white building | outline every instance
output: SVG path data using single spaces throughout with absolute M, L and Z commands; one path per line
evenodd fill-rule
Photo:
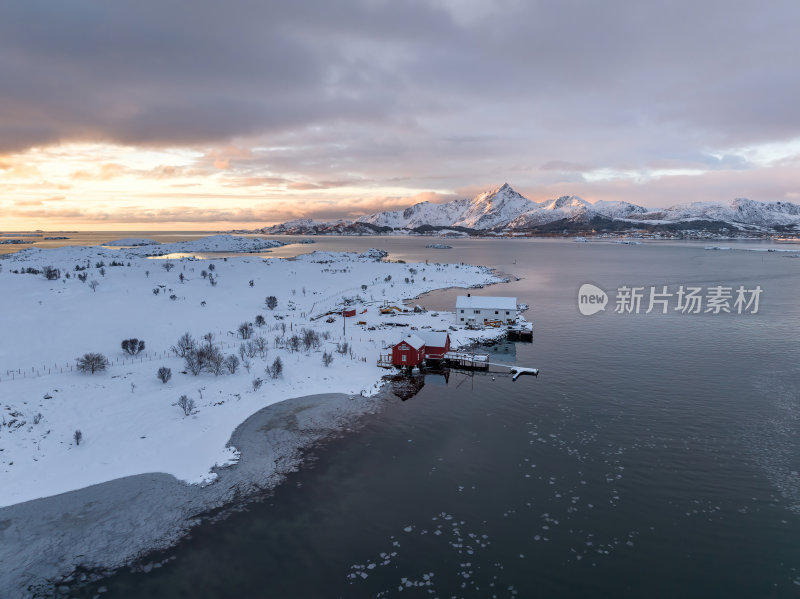
M 500 321 L 504 323 L 511 323 L 515 320 L 517 313 L 517 297 L 473 296 L 469 294 L 465 296 L 458 296 L 456 304 L 456 323 L 461 324 L 483 324 L 488 321 Z

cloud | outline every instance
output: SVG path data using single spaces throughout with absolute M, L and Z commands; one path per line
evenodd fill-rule
M 105 181 L 119 177 L 129 173 L 129 169 L 123 165 L 112 163 L 105 163 L 97 166 L 91 171 L 81 170 L 71 173 L 71 180 L 88 180 Z
M 150 181 L 154 199 L 173 185 L 252 188 L 257 201 L 272 191 L 285 191 L 292 204 L 284 213 L 352 214 L 363 206 L 397 206 L 423 188 L 471 196 L 506 180 L 535 197 L 577 190 L 591 198 L 616 193 L 655 202 L 678 184 L 686 185 L 678 195 L 772 193 L 766 200 L 796 192 L 798 178 L 786 175 L 770 183 L 771 168 L 797 164 L 795 155 L 768 163 L 746 148 L 773 147 L 800 138 L 800 83 L 794 62 L 800 51 L 796 29 L 800 7 L 794 0 L 776 0 L 764 11 L 763 3 L 677 0 L 634 3 L 611 0 L 602 3 L 451 0 L 361 0 L 282 2 L 164 0 L 157 7 L 131 0 L 109 3 L 80 0 L 57 6 L 41 0 L 0 5 L 0 179 L 44 189 L 71 183 L 44 172 L 42 165 L 9 159 L 8 154 L 63 146 L 76 186 L 102 180 L 112 193 L 114 179 L 124 176 Z M 175 163 L 101 158 L 77 155 L 88 142 L 159 152 L 188 151 Z M 655 173 L 646 181 L 585 181 L 587 173 Z M 686 170 L 708 173 L 690 178 L 677 176 Z M 706 181 L 719 181 L 718 190 L 705 186 Z

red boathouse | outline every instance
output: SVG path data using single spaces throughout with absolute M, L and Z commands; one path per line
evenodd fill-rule
M 449 333 L 445 332 L 425 331 L 420 331 L 418 334 L 425 344 L 425 358 L 432 360 L 442 360 L 444 356 L 450 349 L 450 340 Z
M 402 339 L 402 340 L 392 348 L 392 365 L 402 367 L 404 366 L 411 367 L 419 366 L 425 358 L 425 343 L 418 335 L 410 335 Z

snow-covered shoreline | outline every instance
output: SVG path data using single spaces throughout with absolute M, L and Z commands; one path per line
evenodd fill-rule
M 377 309 L 385 302 L 393 305 L 435 289 L 480 286 L 502 280 L 484 266 L 386 263 L 378 250 L 360 254 L 313 253 L 290 260 L 243 257 L 215 260 L 174 259 L 167 271 L 162 260 L 149 260 L 136 254 L 143 248 L 113 250 L 97 247 L 65 247 L 17 253 L 4 260 L 0 278 L 4 292 L 0 300 L 0 325 L 8 333 L 0 343 L 0 507 L 137 474 L 162 471 L 187 482 L 202 483 L 214 479 L 213 466 L 236 462 L 238 452 L 226 445 L 231 433 L 245 418 L 266 406 L 288 398 L 328 392 L 371 395 L 379 389 L 383 371 L 376 366 L 378 354 L 413 326 L 443 330 L 454 324 L 452 313 L 383 315 Z M 265 338 L 266 350 L 244 358 L 250 365 L 250 373 L 240 366 L 234 374 L 187 373 L 184 361 L 169 350 L 186 331 L 199 340 L 209 332 L 213 342 L 226 355 L 238 355 L 243 342 L 236 329 L 244 322 L 254 323 L 259 315 L 265 322 L 253 326 L 252 336 Z M 99 351 L 111 361 L 108 370 L 91 375 L 74 372 L 76 356 Z M 499 335 L 499 331 L 458 331 L 451 331 L 454 347 Z M 312 319 L 347 302 L 359 312 L 357 318 Z M 316 332 L 317 346 L 292 348 L 288 340 L 307 329 Z M 121 340 L 135 337 L 146 341 L 145 350 L 137 356 L 126 355 L 120 348 Z M 23 274 L 24 269 L 42 270 L 46 265 L 59 270 L 59 279 L 47 280 L 43 274 Z M 196 409 L 187 417 L 175 404 L 182 394 L 195 402 Z M 285 371 L 274 380 L 264 372 L 279 356 Z M 170 368 L 174 376 L 165 384 L 155 378 L 158 367 Z M 273 311 L 264 306 L 266 296 L 275 296 L 278 305 Z M 334 356 L 330 367 L 323 366 L 322 353 Z M 79 445 L 73 437 L 76 429 L 83 434 Z
M 325 394 L 285 400 L 263 408 L 237 426 L 229 441 L 241 450 L 241 459 L 233 466 L 217 469 L 220 477 L 210 485 L 189 485 L 163 473 L 149 473 L 125 477 L 61 494 L 0 508 L 0 564 L 0 588 L 18 598 L 47 597 L 74 584 L 100 577 L 122 566 L 138 564 L 144 570 L 161 565 L 141 562 L 147 554 L 172 546 L 195 526 L 210 517 L 218 517 L 242 504 L 268 493 L 283 481 L 288 474 L 300 468 L 305 454 L 314 444 L 357 427 L 358 417 L 381 410 L 389 395 L 370 398 L 337 394 Z
M 0 583 L 5 589 L 48 588 L 48 581 L 69 579 L 78 566 L 102 572 L 132 562 L 151 550 L 168 547 L 182 537 L 202 513 L 231 505 L 277 485 L 287 473 L 299 467 L 303 449 L 385 406 L 378 354 L 414 327 L 448 330 L 455 320 L 452 312 L 380 315 L 382 304 L 397 305 L 435 289 L 477 287 L 504 280 L 485 266 L 382 262 L 385 253 L 373 249 L 362 254 L 316 252 L 291 259 L 265 259 L 254 255 L 203 261 L 190 258 L 168 261 L 146 259 L 142 248 L 65 247 L 18 252 L 3 260 L 0 272 L 0 326 L 9 333 L 0 340 L 0 517 L 0 559 L 5 565 Z M 250 373 L 240 366 L 235 373 L 192 375 L 170 348 L 185 331 L 199 339 L 210 331 L 213 342 L 227 355 L 238 355 L 238 347 L 262 335 L 267 342 L 266 353 L 248 357 Z M 105 372 L 90 374 L 74 372 L 75 357 L 91 351 L 103 352 L 111 363 Z M 501 331 L 449 330 L 455 347 L 497 337 Z M 292 349 L 286 338 L 307 329 L 316 332 L 319 346 Z M 134 336 L 146 341 L 146 348 L 136 357 L 123 353 L 119 341 Z M 313 318 L 346 305 L 357 310 L 356 318 Z M 182 393 L 196 401 L 195 411 L 187 417 L 175 404 Z M 284 362 L 283 376 L 273 379 L 264 372 L 277 356 Z M 154 376 L 160 366 L 172 368 L 173 377 L 165 384 Z M 244 322 L 254 323 L 251 339 L 242 339 L 237 328 Z M 47 266 L 60 271 L 51 281 L 43 275 Z M 278 306 L 269 310 L 264 301 L 274 295 Z M 334 356 L 330 366 L 323 365 L 323 352 Z M 83 431 L 80 445 L 74 440 L 74 430 Z

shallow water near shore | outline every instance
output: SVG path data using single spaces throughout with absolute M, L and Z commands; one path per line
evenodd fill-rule
M 157 568 L 124 569 L 82 589 L 71 589 L 71 596 L 92 597 L 104 586 L 103 597 L 382 597 L 402 595 L 452 597 L 610 596 L 625 597 L 795 597 L 800 589 L 800 476 L 800 352 L 796 339 L 800 324 L 800 263 L 774 253 L 704 251 L 699 244 L 578 244 L 562 241 L 452 240 L 453 250 L 426 250 L 424 240 L 370 239 L 336 240 L 321 245 L 385 248 L 394 259 L 467 262 L 490 265 L 521 278 L 481 293 L 516 295 L 532 306 L 527 315 L 535 323 L 534 343 L 505 344 L 494 349 L 492 361 L 539 367 L 542 375 L 512 382 L 502 367 L 487 375 L 450 372 L 449 378 L 431 374 L 418 394 L 407 401 L 395 400 L 378 414 L 362 417 L 360 430 L 317 447 L 308 466 L 290 476 L 270 497 L 222 520 L 201 525 L 174 548 L 145 558 L 138 566 L 167 561 Z M 587 318 L 577 311 L 577 289 L 589 281 L 610 292 L 620 286 L 760 286 L 764 289 L 758 314 L 615 314 L 613 298 L 606 311 Z M 419 299 L 429 309 L 452 309 L 457 291 L 447 289 Z

